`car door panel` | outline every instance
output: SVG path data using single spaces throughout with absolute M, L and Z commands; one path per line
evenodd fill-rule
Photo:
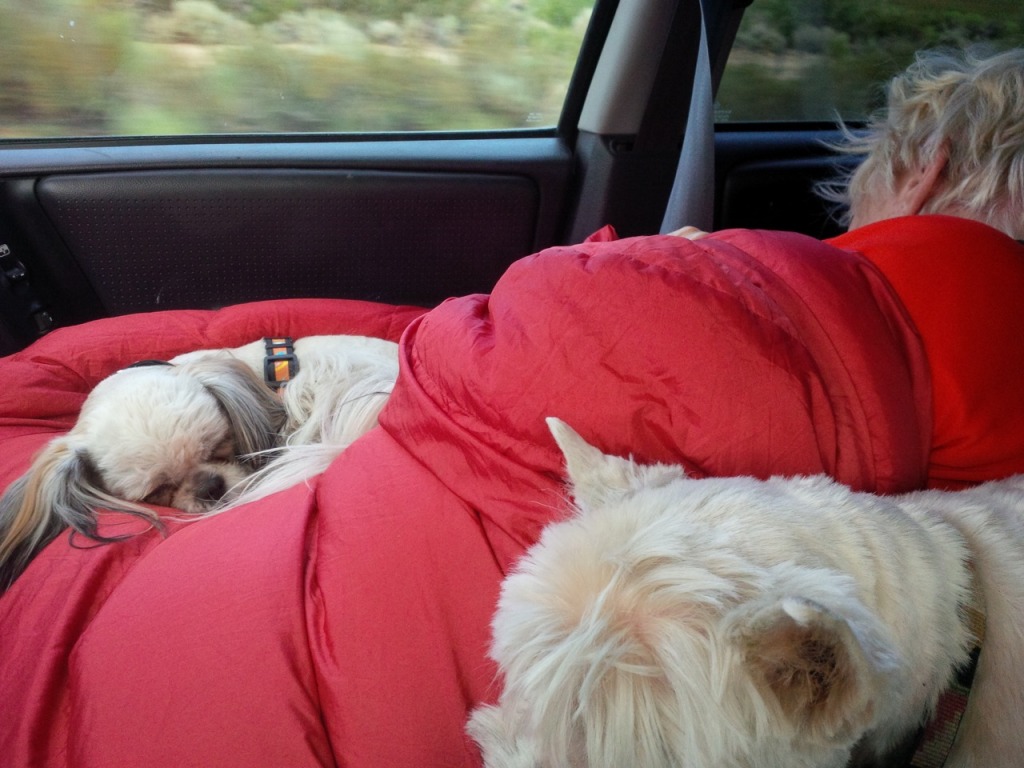
M 506 263 L 529 250 L 533 240 L 537 197 L 535 185 L 525 177 L 484 174 L 285 170 L 276 169 L 138 172 L 47 177 L 36 184 L 40 204 L 62 236 L 109 314 L 243 302 L 263 298 L 345 296 L 404 303 L 433 304 L 451 294 L 487 290 Z
M 821 238 L 833 236 L 843 230 L 831 205 L 815 193 L 815 185 L 851 169 L 856 158 L 838 156 L 829 146 L 839 139 L 836 129 L 810 127 L 806 129 L 719 131 L 716 136 L 716 228 L 753 228 L 795 231 Z
M 0 152 L 0 165 L 11 175 L 0 185 L 0 219 L 38 303 L 46 306 L 56 325 L 130 312 L 189 307 L 211 307 L 251 300 L 299 296 L 353 298 L 430 306 L 452 295 L 488 291 L 511 261 L 556 241 L 570 173 L 570 154 L 558 140 L 540 137 L 473 141 L 360 142 L 223 145 L 176 145 L 51 150 L 32 153 Z M 38 329 L 24 306 L 8 301 L 6 352 L 31 339 Z

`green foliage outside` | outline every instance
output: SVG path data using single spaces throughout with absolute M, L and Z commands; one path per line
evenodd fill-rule
M 916 51 L 927 48 L 981 45 L 996 51 L 1024 44 L 1024 4 L 1018 0 L 756 0 L 746 13 L 718 93 L 717 106 L 720 120 L 739 121 L 785 120 L 834 120 L 838 112 L 846 120 L 859 120 L 881 106 L 883 82 L 910 63 Z
M 5 0 L 0 8 L 0 138 L 65 136 L 280 132 L 360 132 L 499 129 L 556 123 L 588 17 L 583 0 L 539 0 L 536 12 L 529 1 L 488 0 Z
M 0 138 L 71 136 L 286 132 L 359 132 L 496 129 L 550 125 L 556 123 L 593 0 L 0 0 Z M 788 119 L 833 120 L 837 111 L 848 119 L 859 119 L 879 103 L 879 84 L 907 64 L 919 48 L 982 42 L 998 49 L 1024 43 L 1024 4 L 1018 0 L 755 0 L 746 14 L 719 91 L 719 118 L 734 121 Z

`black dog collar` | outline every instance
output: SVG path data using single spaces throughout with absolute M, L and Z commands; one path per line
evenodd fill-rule
M 971 583 L 967 602 L 960 605 L 961 620 L 967 624 L 971 634 L 970 656 L 966 665 L 957 671 L 953 682 L 941 693 L 931 720 L 922 729 L 916 749 L 909 763 L 909 768 L 941 768 L 946 765 L 967 708 L 986 631 L 986 606 L 979 579 L 972 559 L 967 563 L 971 576 Z
M 274 390 L 280 389 L 296 376 L 299 370 L 298 360 L 294 350 L 294 343 L 292 337 L 267 337 L 263 339 L 265 348 L 264 367 L 264 382 Z M 145 359 L 130 364 L 125 368 L 134 368 L 156 366 L 173 366 L 171 362 L 154 359 Z
M 140 360 L 125 367 L 128 368 L 133 368 L 157 366 L 172 366 L 173 364 L 167 361 L 151 359 L 144 360 Z
M 289 337 L 263 338 L 266 352 L 264 363 L 264 379 L 267 385 L 276 390 L 281 388 L 297 375 L 299 368 L 298 361 L 294 351 L 293 339 Z

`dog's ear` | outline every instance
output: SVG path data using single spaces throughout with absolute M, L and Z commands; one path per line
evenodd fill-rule
M 281 401 L 247 365 L 235 359 L 205 358 L 188 364 L 189 373 L 195 376 L 220 403 L 230 423 L 237 453 L 255 466 L 261 466 L 267 459 L 267 452 L 277 447 L 280 433 L 286 421 L 287 413 Z
M 565 459 L 567 475 L 571 484 L 577 503 L 586 508 L 600 507 L 642 489 L 657 487 L 685 478 L 685 473 L 681 467 L 661 464 L 641 465 L 632 460 L 605 454 L 587 442 L 565 422 L 550 416 L 546 422 Z
M 847 738 L 853 739 L 871 725 L 875 701 L 886 695 L 885 682 L 894 665 L 893 659 L 871 630 L 858 627 L 814 601 L 789 597 L 752 608 L 748 606 L 737 609 L 742 614 L 734 625 L 732 635 L 757 686 L 776 701 L 785 719 L 804 736 L 831 742 Z
M 29 471 L 9 487 L 0 500 L 0 591 L 7 588 L 24 569 L 35 555 L 61 531 L 68 527 L 95 540 L 105 540 L 97 534 L 96 507 L 116 504 L 117 500 L 110 498 L 95 480 L 97 474 L 84 450 L 74 447 L 68 436 L 52 440 L 35 459 Z M 126 511 L 141 514 L 134 508 Z
M 59 521 L 51 514 L 49 507 L 39 503 L 37 499 L 38 476 L 34 476 L 34 468 L 9 486 L 0 499 L 0 594 L 7 590 L 36 554 L 60 529 Z

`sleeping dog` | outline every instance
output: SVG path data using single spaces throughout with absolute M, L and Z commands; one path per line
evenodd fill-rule
M 89 395 L 73 428 L 44 447 L 26 474 L 12 484 L 0 500 L 0 593 L 7 588 L 45 544 L 66 528 L 100 542 L 96 509 L 123 511 L 157 521 L 150 504 L 201 514 L 220 510 L 273 493 L 318 474 L 350 443 L 374 426 L 398 375 L 397 344 L 376 338 L 343 335 L 259 340 L 238 348 L 190 352 L 168 361 L 146 361 L 118 371 L 100 382 Z

